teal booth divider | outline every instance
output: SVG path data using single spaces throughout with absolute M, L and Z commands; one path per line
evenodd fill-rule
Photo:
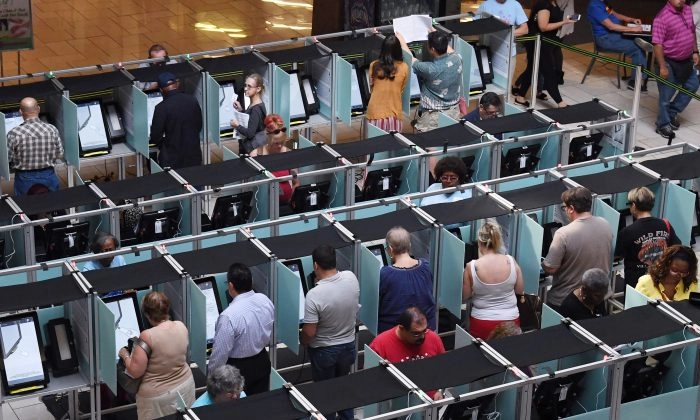
M 300 322 L 303 318 L 304 304 L 303 293 L 300 281 L 296 274 L 279 261 L 275 265 L 277 279 L 275 317 L 275 326 L 277 333 L 277 340 L 285 345 L 295 354 L 299 354 L 299 326 Z
M 80 168 L 79 146 L 77 112 L 77 105 L 65 97 L 61 97 L 61 103 L 63 130 L 62 135 L 64 143 L 64 158 L 67 163 L 78 169 Z
M 694 418 L 698 408 L 698 385 L 683 389 L 666 393 L 622 404 L 620 410 L 620 420 L 626 420 L 651 419 L 681 419 Z M 580 418 L 588 420 L 588 416 Z
M 0 141 L 0 177 L 1 177 L 9 181 L 10 177 L 9 164 L 9 160 L 7 142 L 6 135 L 5 114 L 0 111 L 0 139 L 3 139 L 5 141 Z
M 693 220 L 693 214 L 695 210 L 695 194 L 673 183 L 668 183 L 665 192 L 666 194 L 664 203 L 663 216 L 669 220 L 682 244 L 688 246 L 690 243 Z
M 206 340 L 207 330 L 206 307 L 206 299 L 204 294 L 192 280 L 188 278 L 187 287 L 190 301 L 189 304 L 189 311 L 187 323 L 190 343 L 189 350 L 189 360 L 196 363 L 200 371 L 206 375 Z
M 149 156 L 149 141 L 150 131 L 149 122 L 147 119 L 148 112 L 147 97 L 137 86 L 132 86 L 132 97 L 131 116 L 129 116 L 129 111 L 125 111 L 125 115 L 127 130 L 127 143 L 139 153 L 144 156 Z M 132 125 L 132 134 L 129 136 L 129 126 Z M 131 118 L 132 123 L 128 124 Z
M 271 371 L 270 378 L 270 389 L 273 390 L 282 388 L 287 382 L 277 371 L 274 367 Z
M 360 249 L 360 272 L 358 278 L 360 285 L 360 302 L 361 306 L 358 314 L 359 318 L 373 335 L 377 336 L 378 320 L 379 288 L 379 274 L 382 266 L 373 253 L 363 245 Z
M 413 72 L 412 65 L 412 60 L 413 56 L 409 53 L 403 50 L 402 49 L 403 60 L 408 66 L 408 79 L 406 82 L 405 88 L 402 92 L 402 111 L 404 114 L 409 116 L 409 120 L 411 119 L 410 112 L 411 111 L 410 107 L 411 89 L 410 82 L 411 76 Z
M 364 350 L 364 368 L 366 369 L 379 366 L 382 359 L 365 343 Z M 364 416 L 367 417 L 376 416 L 379 412 L 379 404 L 370 404 L 372 405 L 365 406 L 363 412 Z
M 205 141 L 214 143 L 220 146 L 220 128 L 219 124 L 220 120 L 220 86 L 212 76 L 204 72 L 203 78 L 206 94 L 206 119 L 204 123 L 205 127 L 205 133 L 209 134 L 205 139 Z M 235 98 L 225 98 L 224 100 L 232 103 Z
M 515 252 L 513 254 L 519 265 L 523 276 L 525 289 L 525 293 L 537 294 L 539 289 L 540 261 L 544 230 L 543 227 L 526 215 L 526 213 L 520 212 L 518 216 L 518 228 L 516 246 Z
M 289 99 L 290 95 L 290 75 L 279 67 L 275 66 L 274 65 L 272 73 L 273 81 L 272 95 L 273 109 L 269 112 L 279 114 L 282 118 L 286 127 L 289 127 L 290 121 L 290 103 Z
M 375 126 L 371 124 L 367 124 L 367 138 L 370 138 L 388 134 L 388 133 Z
M 439 306 L 448 310 L 457 318 L 461 318 L 462 292 L 462 283 L 464 267 L 465 247 L 463 242 L 443 228 L 440 232 L 440 253 L 438 256 L 439 265 L 437 283 L 438 281 L 438 298 Z
M 105 383 L 116 396 L 117 391 L 116 364 L 116 356 L 115 351 L 116 347 L 115 336 L 115 318 L 112 312 L 101 299 L 95 297 L 94 300 L 96 321 L 96 347 L 98 374 L 98 379 Z
M 349 125 L 351 124 L 351 90 L 350 85 L 352 65 L 340 57 L 334 54 L 335 60 L 335 86 L 336 115 L 344 124 Z
M 612 256 L 616 242 L 619 222 L 619 214 L 616 210 L 600 199 L 596 198 L 593 204 L 592 215 L 604 218 L 608 222 L 610 227 L 612 236 L 611 255 L 611 262 L 612 260 Z

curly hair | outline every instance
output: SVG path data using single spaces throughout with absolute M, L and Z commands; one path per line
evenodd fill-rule
M 282 118 L 279 114 L 268 114 L 264 120 L 264 124 L 265 128 L 269 131 L 280 129 L 284 126 L 284 122 Z
M 446 156 L 438 161 L 435 166 L 434 171 L 436 180 L 439 180 L 445 172 L 453 172 L 458 176 L 460 185 L 467 182 L 467 176 L 468 172 L 466 166 L 464 162 L 461 158 L 453 156 Z
M 661 281 L 669 274 L 670 266 L 674 260 L 682 260 L 689 264 L 689 271 L 687 275 L 682 278 L 684 291 L 688 291 L 691 285 L 697 281 L 697 266 L 698 262 L 697 257 L 692 249 L 686 246 L 680 245 L 673 245 L 666 248 L 662 254 L 649 268 L 648 272 L 655 286 L 658 287 Z

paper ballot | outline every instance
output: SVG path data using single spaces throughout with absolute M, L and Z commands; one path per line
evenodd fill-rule
M 249 119 L 249 115 L 245 113 L 241 112 L 238 111 L 234 109 L 233 112 L 233 118 L 234 118 L 238 121 L 239 125 L 246 127 L 248 126 Z M 243 138 L 243 137 L 237 130 L 235 135 L 239 138 Z
M 396 18 L 393 21 L 394 32 L 401 33 L 407 43 L 418 41 L 423 41 L 427 40 L 427 36 L 432 27 L 432 18 L 428 15 L 413 15 L 409 16 Z

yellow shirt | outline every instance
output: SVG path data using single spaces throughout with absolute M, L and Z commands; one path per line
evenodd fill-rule
M 655 286 L 650 275 L 647 274 L 639 278 L 639 279 L 635 289 L 650 299 L 655 300 L 660 299 L 665 301 L 669 299 L 661 293 L 660 289 Z M 684 290 L 683 282 L 681 281 L 676 286 L 673 301 L 689 300 L 689 293 L 698 291 L 698 282 L 696 281 L 691 284 L 688 290 Z
M 402 93 L 407 84 L 408 78 L 408 65 L 403 62 L 395 62 L 396 70 L 395 76 L 393 80 L 387 78 L 381 79 L 377 78 L 373 79 L 372 91 L 366 114 L 366 118 L 371 120 L 391 117 L 402 118 L 403 113 L 402 108 Z M 376 59 L 370 65 L 370 76 L 374 66 L 379 64 Z

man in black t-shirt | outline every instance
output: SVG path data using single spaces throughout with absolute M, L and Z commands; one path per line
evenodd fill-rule
M 646 187 L 633 188 L 628 194 L 628 205 L 635 222 L 618 232 L 615 256 L 624 258 L 624 275 L 626 283 L 635 288 L 638 278 L 647 273 L 647 268 L 659 257 L 668 245 L 680 244 L 680 240 L 676 235 L 668 220 L 652 217 L 651 212 L 654 206 L 655 200 L 654 193 Z

